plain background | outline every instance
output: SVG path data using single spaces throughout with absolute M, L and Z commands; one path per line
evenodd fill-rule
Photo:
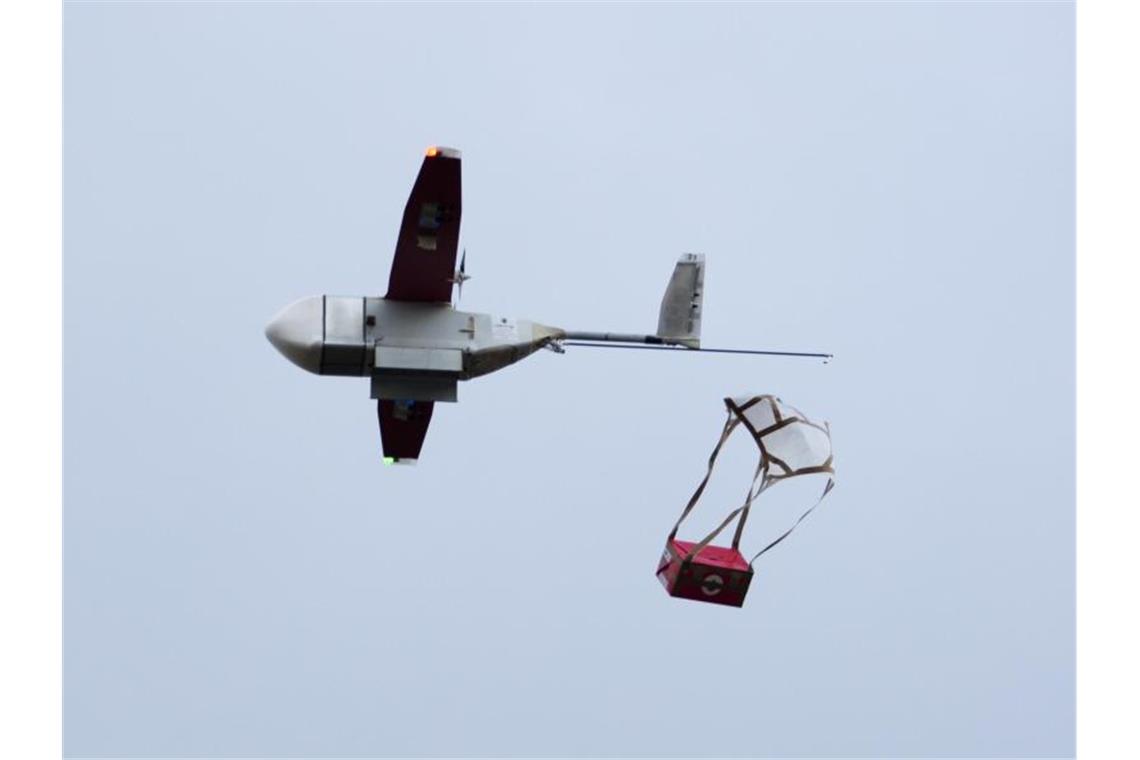
M 67 754 L 1054 755 L 1073 753 L 1073 21 L 1071 4 L 528 7 L 68 4 L 65 16 L 65 734 Z M 460 388 L 461 404 L 438 407 L 420 466 L 383 469 L 366 381 L 310 377 L 279 358 L 260 333 L 278 307 L 308 293 L 381 294 L 400 214 L 425 145 L 439 141 L 464 150 L 464 242 L 470 254 L 463 306 L 579 329 L 649 330 L 674 257 L 685 249 L 708 254 L 705 344 L 835 351 L 834 363 L 599 350 L 546 354 Z M 762 560 L 746 608 L 731 610 L 668 599 L 651 575 L 664 537 L 700 474 L 721 422 L 721 396 L 773 391 L 834 426 L 840 486 L 794 537 Z M 737 504 L 755 456 L 742 439 L 729 449 L 693 534 Z M 750 545 L 779 532 L 813 494 L 790 484 L 754 522 Z

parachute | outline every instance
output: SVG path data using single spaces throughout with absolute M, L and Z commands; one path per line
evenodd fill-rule
M 742 606 L 753 575 L 752 564 L 762 555 L 784 540 L 822 501 L 833 488 L 835 475 L 829 424 L 813 422 L 797 409 L 772 394 L 725 399 L 727 417 L 719 439 L 709 458 L 707 471 L 668 536 L 665 549 L 657 570 L 657 576 L 671 596 L 738 607 Z M 715 529 L 699 542 L 682 541 L 676 538 L 680 526 L 693 510 L 709 482 L 716 459 L 729 436 L 741 425 L 751 434 L 759 449 L 759 461 L 744 504 L 731 512 Z M 738 549 L 753 501 L 777 482 L 807 475 L 827 475 L 827 481 L 819 497 L 788 530 L 747 560 Z M 711 543 L 727 526 L 738 519 L 730 547 L 716 546 Z

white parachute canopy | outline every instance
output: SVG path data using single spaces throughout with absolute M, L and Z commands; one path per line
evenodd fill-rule
M 811 475 L 827 475 L 826 483 L 818 499 L 790 528 L 752 557 L 751 562 L 785 539 L 819 504 L 833 488 L 835 473 L 829 424 L 813 422 L 800 411 L 773 395 L 765 394 L 723 399 L 729 413 L 719 440 L 710 457 L 706 474 L 687 504 L 669 536 L 669 542 L 673 541 L 681 524 L 693 509 L 709 480 L 717 457 L 727 439 L 736 428 L 741 426 L 748 430 L 759 447 L 760 456 L 755 475 L 744 504 L 730 513 L 719 526 L 689 551 L 689 557 L 695 556 L 711 543 L 722 530 L 739 517 L 731 546 L 737 552 L 752 503 L 768 487 L 789 478 Z
M 761 474 L 765 484 L 800 475 L 827 473 L 834 481 L 834 473 L 830 431 L 827 423 L 814 423 L 801 412 L 772 394 L 749 397 L 726 398 L 725 403 L 733 421 L 729 428 L 741 423 L 749 430 L 761 451 Z

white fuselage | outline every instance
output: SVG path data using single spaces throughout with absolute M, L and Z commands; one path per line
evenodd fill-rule
M 368 297 L 317 296 L 299 300 L 280 312 L 266 330 L 267 337 L 284 356 L 305 370 L 319 374 L 347 376 L 372 376 L 374 398 L 419 398 L 443 401 L 455 400 L 455 382 L 483 375 L 521 360 L 543 346 L 566 335 L 564 331 L 527 320 L 460 311 L 447 304 L 404 302 Z

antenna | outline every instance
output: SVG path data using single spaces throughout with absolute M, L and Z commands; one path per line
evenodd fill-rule
M 617 349 L 656 350 L 688 353 L 693 352 L 731 354 L 780 356 L 793 357 L 820 358 L 826 364 L 835 356 L 831 353 L 741 349 L 705 348 L 691 348 L 669 345 L 645 345 L 611 342 L 564 341 L 562 345 L 571 346 L 595 347 Z
M 833 354 L 818 352 L 801 352 L 766 350 L 718 348 L 706 348 L 692 345 L 685 340 L 652 335 L 592 332 L 568 331 L 561 343 L 567 346 L 575 346 L 628 349 L 732 354 L 761 355 L 818 358 L 826 363 L 833 358 Z

